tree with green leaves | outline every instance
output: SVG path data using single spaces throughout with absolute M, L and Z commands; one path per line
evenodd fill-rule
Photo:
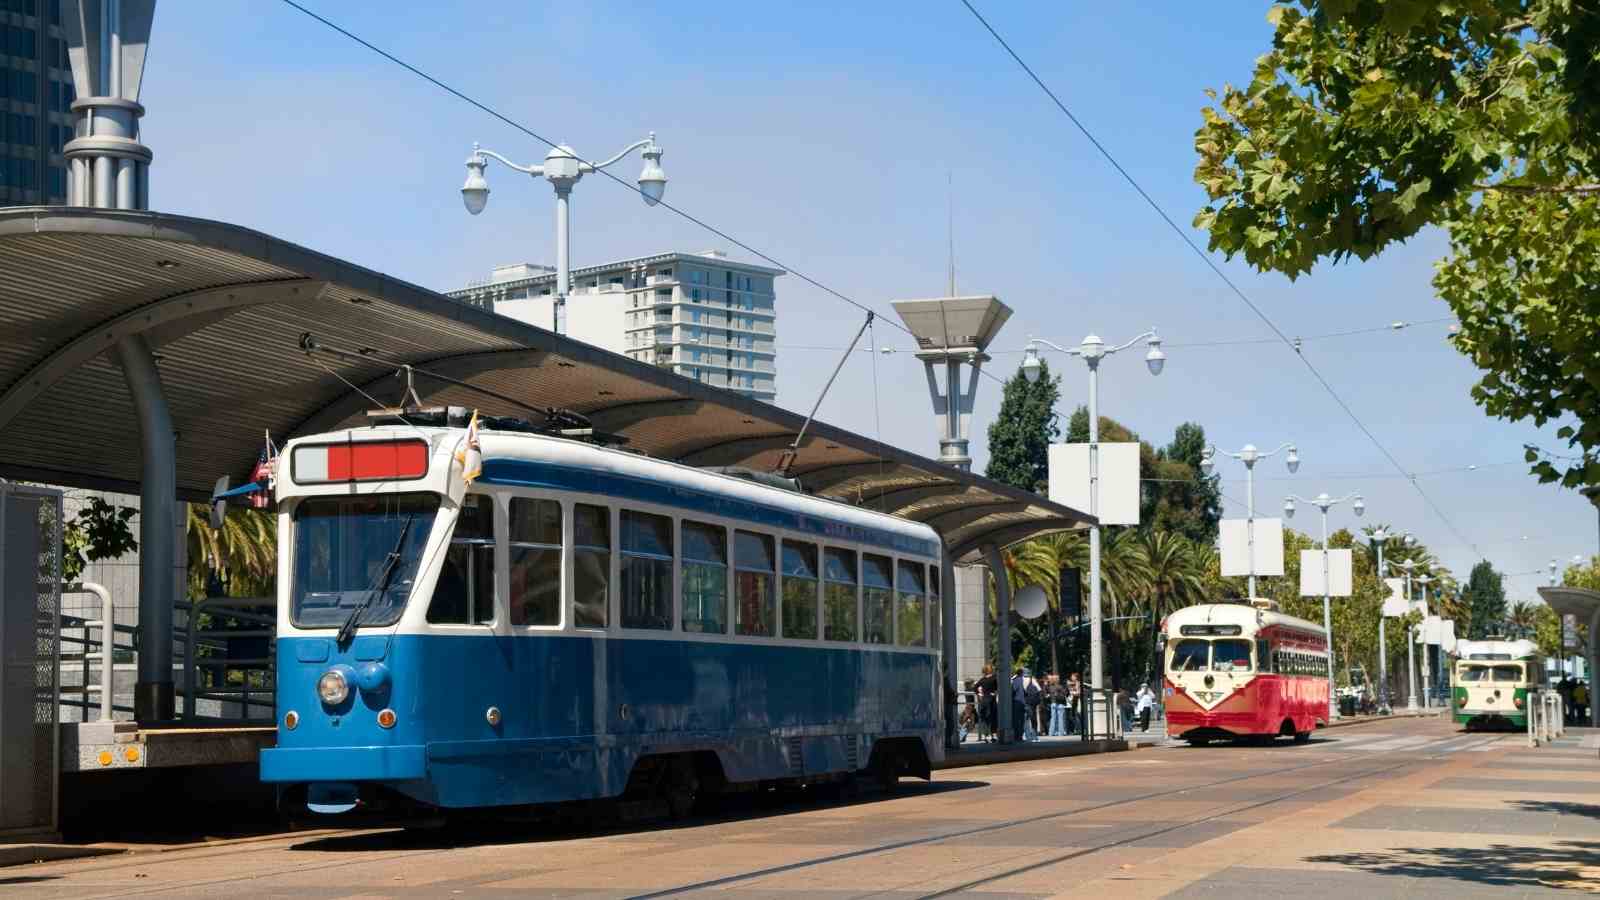
M 131 521 L 136 511 L 133 507 L 117 506 L 100 496 L 90 495 L 72 518 L 66 522 L 62 531 L 62 580 L 66 583 L 77 583 L 88 563 L 116 559 L 137 550 L 139 544 L 132 531 Z
M 1600 8 L 1583 0 L 1300 0 L 1271 7 L 1272 42 L 1247 85 L 1214 92 L 1194 141 L 1199 158 L 1195 174 L 1211 201 L 1194 219 L 1210 236 L 1210 248 L 1293 278 L 1311 271 L 1317 262 L 1367 259 L 1433 225 L 1449 235 L 1450 254 L 1438 264 L 1432 284 L 1460 321 L 1454 343 L 1483 373 L 1471 394 L 1490 416 L 1541 424 L 1570 414 L 1579 421 L 1557 433 L 1583 452 L 1559 463 L 1531 449 L 1527 457 L 1540 481 L 1561 480 L 1568 488 L 1600 483 L 1600 342 L 1600 304 L 1594 300 L 1600 268 Z
M 1507 614 L 1507 607 L 1502 577 L 1487 560 L 1480 560 L 1472 569 L 1463 596 L 1470 611 L 1469 639 L 1480 640 L 1504 631 Z
M 1048 491 L 1048 447 L 1060 434 L 1055 408 L 1060 396 L 1060 377 L 1051 375 L 1047 363 L 1041 360 L 1037 381 L 1028 381 L 1020 367 L 1004 386 L 1001 408 L 988 431 L 990 457 L 985 476 L 1025 490 L 1043 494 Z

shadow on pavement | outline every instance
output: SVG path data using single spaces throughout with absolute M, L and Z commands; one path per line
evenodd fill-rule
M 895 792 L 871 792 L 849 799 L 836 792 L 816 790 L 770 791 L 709 797 L 706 811 L 677 821 L 665 817 L 619 823 L 570 813 L 535 819 L 508 814 L 498 819 L 476 814 L 462 821 L 450 821 L 438 827 L 373 831 L 347 835 L 320 836 L 292 846 L 295 851 L 340 852 L 392 851 L 399 849 L 439 849 L 469 846 L 550 842 L 589 837 L 659 831 L 786 815 L 818 809 L 835 809 L 874 804 L 889 800 L 923 797 L 988 787 L 988 782 L 972 780 L 942 780 L 930 782 L 903 781 Z M 533 815 L 546 815 L 542 810 Z
M 1522 888 L 1544 887 L 1590 891 L 1600 879 L 1600 842 L 1564 841 L 1545 847 L 1500 845 L 1478 848 L 1454 847 L 1412 848 L 1306 857 L 1306 862 L 1340 864 L 1371 874 L 1424 879 L 1444 879 L 1476 885 Z
M 1552 813 L 1576 816 L 1600 820 L 1600 805 L 1585 804 L 1562 801 L 1528 800 L 1512 801 L 1515 806 L 1523 811 Z

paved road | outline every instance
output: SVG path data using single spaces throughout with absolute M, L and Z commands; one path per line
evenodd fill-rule
M 309 898 L 582 896 L 587 898 L 713 894 L 726 898 L 909 896 L 1239 897 L 1570 897 L 1600 885 L 1600 765 L 1593 736 L 1529 751 L 1518 736 L 1465 735 L 1439 720 L 1398 720 L 1328 731 L 1306 746 L 1170 748 L 950 771 L 930 785 L 905 781 L 900 795 L 832 806 L 792 800 L 738 808 L 682 825 L 596 834 L 509 829 L 424 839 L 396 832 L 271 838 L 252 843 L 0 869 L 0 892 L 9 898 L 78 898 L 134 895 Z

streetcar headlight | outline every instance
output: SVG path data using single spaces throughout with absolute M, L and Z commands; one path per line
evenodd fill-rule
M 317 683 L 317 692 L 319 697 L 324 704 L 330 706 L 338 706 L 348 699 L 350 692 L 350 681 L 340 669 L 330 669 L 321 676 Z

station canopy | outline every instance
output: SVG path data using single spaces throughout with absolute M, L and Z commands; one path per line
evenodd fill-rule
M 374 397 L 393 404 L 402 396 L 396 366 L 413 365 L 535 407 L 567 408 L 589 417 L 597 430 L 624 435 L 631 450 L 682 464 L 772 470 L 803 424 L 800 415 L 482 309 L 236 225 L 147 212 L 63 207 L 0 209 L 0 477 L 130 493 L 138 490 L 140 438 L 131 395 L 110 350 L 121 337 L 142 333 L 155 350 L 176 434 L 178 488 L 182 499 L 204 500 L 218 476 L 249 473 L 269 431 L 275 441 L 362 423 Z M 975 559 L 984 545 L 1000 546 L 1089 523 L 1092 517 L 1041 497 L 817 421 L 811 425 L 790 469 L 809 493 L 926 523 L 939 532 L 957 561 Z M 415 385 L 424 404 L 466 406 L 497 415 L 526 415 L 517 406 L 418 374 Z M 354 360 L 303 352 L 299 339 L 309 331 L 324 345 L 366 357 Z

